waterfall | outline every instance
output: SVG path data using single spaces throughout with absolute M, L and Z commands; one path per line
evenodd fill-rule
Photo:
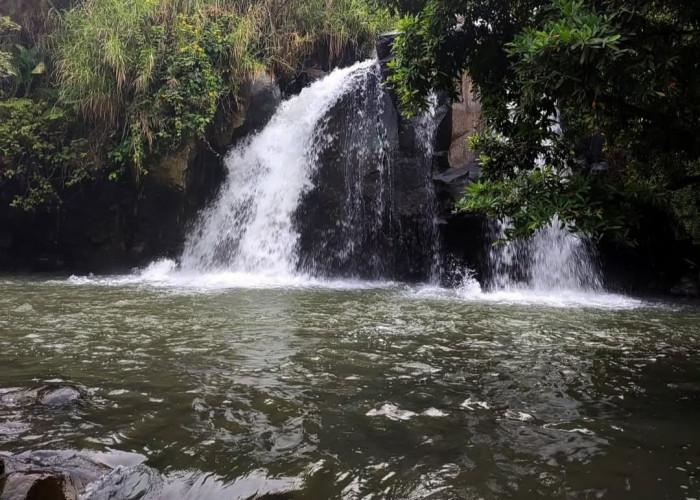
M 433 175 L 433 170 L 432 166 L 436 134 L 441 117 L 438 116 L 438 98 L 434 92 L 429 97 L 429 106 L 426 112 L 415 118 L 416 144 L 424 163 L 431 166 L 424 169 L 426 177 L 424 181 L 428 191 L 424 210 L 426 223 L 424 229 L 426 242 L 428 246 L 427 250 L 431 256 L 431 262 L 429 278 L 432 284 L 438 284 L 442 276 L 442 256 L 438 223 L 438 209 L 434 183 L 432 179 Z
M 241 272 L 274 276 L 290 276 L 296 273 L 299 234 L 292 219 L 303 195 L 312 188 L 312 177 L 316 168 L 318 154 L 324 143 L 333 139 L 318 132 L 324 129 L 318 125 L 340 98 L 361 84 L 367 71 L 375 65 L 372 60 L 336 71 L 305 89 L 297 96 L 283 103 L 266 127 L 248 141 L 234 148 L 226 158 L 227 178 L 215 202 L 201 214 L 197 223 L 187 239 L 181 261 L 182 270 L 203 272 L 224 271 Z
M 509 242 L 502 242 L 491 248 L 489 253 L 490 275 L 487 288 L 492 291 L 507 290 L 529 290 L 540 292 L 570 291 L 575 292 L 599 292 L 603 290 L 601 274 L 593 244 L 585 237 L 572 234 L 555 219 L 550 226 L 539 230 L 531 240 L 521 240 Z M 492 225 L 492 241 L 501 240 L 509 224 L 501 222 Z
M 434 110 L 408 124 L 401 122 L 388 93 L 383 89 L 381 72 L 377 61 L 367 61 L 333 72 L 282 104 L 267 126 L 256 135 L 233 148 L 226 158 L 227 177 L 215 201 L 201 213 L 187 239 L 180 263 L 181 270 L 187 273 L 238 273 L 260 277 L 330 277 L 380 280 L 391 279 L 428 279 L 438 266 L 437 245 L 436 203 L 431 174 L 432 142 L 437 127 Z M 403 152 L 399 135 L 409 131 L 416 137 L 407 152 Z
M 396 148 L 396 138 L 390 135 L 386 125 L 392 121 L 385 116 L 393 105 L 382 87 L 381 72 L 377 64 L 363 72 L 356 87 L 341 98 L 322 122 L 318 124 L 317 133 L 326 139 L 318 150 L 316 158 L 317 167 L 313 179 L 314 189 L 304 196 L 297 213 L 297 224 L 301 231 L 300 250 L 300 268 L 306 273 L 317 276 L 333 276 L 376 279 L 388 278 L 392 275 L 391 244 L 394 236 L 392 222 L 394 218 L 393 154 Z

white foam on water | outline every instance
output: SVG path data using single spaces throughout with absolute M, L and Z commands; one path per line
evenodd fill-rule
M 527 289 L 513 289 L 484 292 L 480 284 L 473 278 L 467 277 L 459 287 L 450 289 L 432 285 L 409 286 L 389 281 L 367 281 L 347 279 L 323 279 L 300 274 L 292 275 L 270 276 L 241 272 L 218 272 L 202 273 L 180 270 L 176 261 L 162 259 L 141 270 L 128 275 L 114 276 L 71 276 L 67 282 L 78 287 L 87 285 L 113 287 L 143 286 L 176 291 L 207 292 L 225 291 L 232 289 L 309 289 L 346 290 L 373 290 L 377 289 L 392 290 L 407 298 L 415 300 L 442 300 L 479 304 L 521 305 L 560 308 L 585 308 L 619 310 L 626 310 L 652 306 L 645 301 L 621 295 L 601 292 L 573 291 L 560 290 L 551 292 Z
M 530 414 L 521 411 L 511 410 L 506 410 L 504 416 L 506 419 L 519 421 L 524 422 L 529 422 L 534 420 L 534 416 Z
M 73 276 L 68 279 L 68 283 L 81 286 L 90 285 L 111 287 L 144 286 L 164 289 L 194 291 L 194 292 L 223 291 L 230 289 L 299 289 L 314 288 L 336 290 L 389 289 L 397 286 L 395 282 L 374 282 L 348 279 L 340 280 L 317 278 L 302 274 L 280 275 L 276 276 L 249 272 L 223 271 L 200 272 L 189 270 L 182 270 L 174 260 L 162 260 L 153 263 L 144 269 L 128 275 L 114 276 Z
M 441 410 L 434 408 L 430 408 L 424 411 L 423 411 L 421 415 L 428 417 L 438 418 L 447 417 L 448 415 L 449 414 Z
M 475 279 L 471 279 L 456 288 L 450 289 L 432 286 L 421 286 L 409 289 L 403 294 L 410 298 L 422 300 L 444 300 L 471 303 L 536 306 L 556 308 L 583 308 L 621 310 L 635 309 L 650 306 L 648 302 L 622 295 L 602 292 L 567 290 L 557 290 L 509 289 L 490 291 L 483 291 L 481 286 Z
M 373 409 L 367 412 L 365 416 L 374 417 L 382 416 L 395 421 L 405 421 L 409 420 L 417 415 L 415 412 L 401 409 L 397 406 L 392 404 L 385 404 L 379 409 Z
M 420 416 L 432 418 L 441 418 L 449 416 L 446 412 L 432 407 L 419 414 L 412 411 L 402 409 L 396 405 L 388 403 L 377 409 L 373 409 L 364 414 L 369 417 L 384 417 L 390 420 L 397 421 L 408 421 L 415 417 Z
M 477 409 L 484 410 L 488 410 L 492 408 L 487 402 L 475 400 L 471 398 L 466 399 L 460 406 L 460 408 L 471 411 L 475 411 Z
M 473 278 L 466 278 L 458 288 L 444 288 L 433 285 L 410 286 L 390 281 L 367 281 L 347 279 L 324 279 L 301 274 L 276 276 L 270 276 L 241 272 L 218 272 L 202 273 L 180 270 L 176 261 L 162 259 L 141 270 L 128 275 L 114 276 L 72 276 L 66 281 L 70 284 L 80 286 L 128 287 L 137 286 L 176 291 L 180 290 L 199 293 L 222 291 L 233 289 L 321 289 L 342 291 L 347 290 L 390 290 L 412 300 L 441 301 L 452 301 L 477 304 L 520 305 L 559 308 L 584 308 L 618 310 L 626 310 L 654 306 L 642 300 L 612 293 L 562 290 L 548 291 L 525 289 L 513 289 L 484 292 L 480 284 Z

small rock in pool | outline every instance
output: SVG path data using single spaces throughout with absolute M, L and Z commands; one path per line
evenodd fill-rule
M 88 398 L 86 391 L 76 386 L 60 385 L 50 385 L 32 389 L 21 389 L 11 390 L 0 395 L 0 404 L 10 405 L 39 404 L 52 407 L 66 406 L 72 404 L 83 401 Z
M 86 393 L 79 388 L 71 386 L 49 386 L 39 391 L 39 400 L 41 404 L 49 406 L 63 406 L 71 404 L 86 398 Z

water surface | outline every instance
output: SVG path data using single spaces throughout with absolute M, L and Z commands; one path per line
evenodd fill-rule
M 91 397 L 84 403 L 62 408 L 0 404 L 0 452 L 71 449 L 86 452 L 130 452 L 141 459 L 118 468 L 89 490 L 96 498 L 244 498 L 277 493 L 280 498 L 500 499 L 569 498 L 651 499 L 699 499 L 700 449 L 700 309 L 689 304 L 647 303 L 616 296 L 537 295 L 511 292 L 486 296 L 471 290 L 452 291 L 387 284 L 293 282 L 246 286 L 242 278 L 158 281 L 141 278 L 46 280 L 0 278 L 0 390 L 69 382 L 86 388 Z

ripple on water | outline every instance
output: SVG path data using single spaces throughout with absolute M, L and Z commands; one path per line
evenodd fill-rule
M 250 496 L 252 489 L 311 498 L 362 497 L 372 494 L 377 498 L 537 498 L 586 497 L 586 491 L 607 489 L 609 498 L 637 500 L 633 493 L 643 491 L 656 499 L 689 484 L 688 473 L 698 466 L 694 442 L 698 442 L 699 312 L 691 307 L 598 308 L 586 305 L 565 308 L 465 298 L 455 291 L 397 285 L 359 289 L 310 286 L 217 289 L 217 293 L 200 293 L 195 286 L 182 294 L 175 284 L 152 285 L 140 277 L 121 285 L 118 278 L 88 278 L 84 283 L 17 281 L 2 288 L 0 387 L 30 389 L 40 384 L 68 382 L 91 388 L 87 404 L 48 410 L 36 405 L 0 406 L 0 450 L 13 452 L 49 448 L 137 451 L 148 463 L 119 464 L 93 493 L 94 500 L 125 488 L 142 488 L 153 498 Z M 15 310 L 25 304 L 33 305 L 35 315 Z

